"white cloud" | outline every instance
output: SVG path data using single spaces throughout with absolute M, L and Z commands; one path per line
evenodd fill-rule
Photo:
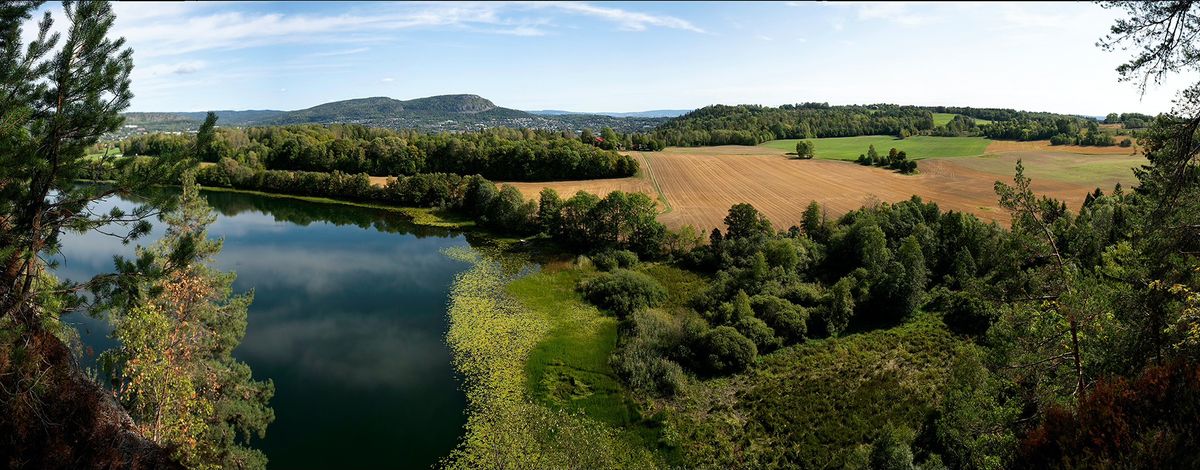
M 381 82 L 385 82 L 385 83 L 389 82 L 393 82 L 395 79 L 391 77 L 387 77 L 382 79 L 381 78 Z
M 759 34 L 760 35 L 756 35 L 756 38 L 763 41 L 772 41 L 771 37 L 765 35 Z
M 691 31 L 701 33 L 706 32 L 685 20 L 670 16 L 662 16 L 607 7 L 601 7 L 585 3 L 563 2 L 547 2 L 543 3 L 533 3 L 528 5 L 553 8 L 567 12 L 581 14 L 600 18 L 617 23 L 624 29 L 638 31 L 646 30 L 648 26 L 654 26 Z
M 117 4 L 117 21 L 113 33 L 126 37 L 139 58 L 180 55 L 206 50 L 236 49 L 294 43 L 360 43 L 380 40 L 379 32 L 429 28 L 460 30 L 481 33 L 520 36 L 543 36 L 553 24 L 549 19 L 529 15 L 535 11 L 554 11 L 565 14 L 589 17 L 617 24 L 624 30 L 641 31 L 654 27 L 699 32 L 704 30 L 683 19 L 585 3 L 548 2 L 544 3 L 485 3 L 390 5 L 386 8 L 355 10 L 336 15 L 266 13 L 220 10 L 212 4 Z M 359 47 L 336 51 L 318 52 L 313 56 L 354 54 L 367 50 Z M 51 9 L 61 18 L 61 8 Z

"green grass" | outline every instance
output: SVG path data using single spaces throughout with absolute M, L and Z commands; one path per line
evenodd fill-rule
M 588 417 L 618 429 L 625 438 L 639 447 L 654 448 L 661 438 L 659 423 L 644 417 L 609 365 L 609 357 L 616 346 L 618 320 L 584 302 L 575 289 L 576 284 L 590 273 L 577 269 L 569 269 L 554 272 L 543 271 L 509 283 L 508 292 L 549 326 L 549 332 L 530 352 L 526 365 L 527 385 L 534 401 L 552 408 L 561 408 L 582 413 Z
M 637 266 L 636 270 L 653 277 L 667 289 L 668 295 L 667 299 L 661 307 L 665 309 L 687 309 L 689 303 L 694 296 L 704 291 L 708 285 L 706 280 L 698 274 L 670 265 L 659 263 L 642 263 Z
M 870 145 L 874 145 L 879 155 L 886 155 L 891 147 L 906 151 L 910 160 L 938 157 L 957 157 L 983 155 L 990 140 L 982 137 L 950 137 L 916 136 L 901 140 L 891 136 L 858 136 L 851 137 L 809 139 L 814 142 L 816 158 L 854 161 L 861 154 L 865 154 Z M 794 152 L 797 139 L 786 139 L 766 142 L 759 145 L 771 148 Z
M 1064 155 L 1051 159 L 1024 159 L 1025 175 L 1036 181 L 1047 180 L 1078 184 L 1088 185 L 1115 180 L 1123 181 L 1127 187 L 1136 182 L 1132 169 L 1148 163 L 1147 159 L 1139 155 Z M 981 171 L 1005 175 L 1001 180 L 1011 183 L 1011 176 L 1015 170 L 1015 162 L 1010 159 L 990 155 L 966 162 L 966 167 Z
M 934 126 L 943 126 L 952 120 L 957 114 L 951 113 L 932 113 Z M 975 118 L 976 125 L 990 124 L 992 121 L 983 119 Z
M 737 376 L 706 381 L 689 388 L 677 408 L 668 413 L 669 433 L 676 436 L 687 457 L 686 465 L 705 465 L 715 468 L 728 467 L 839 468 L 843 462 L 845 449 L 875 440 L 880 429 L 892 425 L 920 429 L 940 399 L 951 366 L 966 344 L 955 338 L 935 315 L 921 314 L 915 320 L 897 327 L 836 338 L 814 340 L 765 355 L 754 370 Z

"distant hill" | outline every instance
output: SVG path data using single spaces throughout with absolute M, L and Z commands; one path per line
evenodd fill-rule
M 654 110 L 634 112 L 596 112 L 592 113 L 567 111 L 561 110 L 541 110 L 527 111 L 532 114 L 547 116 L 576 115 L 585 115 L 589 114 L 616 117 L 632 117 L 655 118 L 671 118 L 681 116 L 693 111 L 689 109 L 664 109 L 662 110 Z
M 667 119 L 662 117 L 636 116 L 632 113 L 627 117 L 587 114 L 540 115 L 498 106 L 489 100 L 474 94 L 456 94 L 401 100 L 385 97 L 372 97 L 329 102 L 305 109 L 292 111 L 218 111 L 219 125 L 234 126 L 349 123 L 398 129 L 416 129 L 426 131 L 467 131 L 498 127 L 517 128 L 534 128 L 576 131 L 586 128 L 598 130 L 604 127 L 610 127 L 621 132 L 644 131 L 652 129 Z M 194 130 L 204 118 L 204 112 L 162 112 L 158 113 L 126 113 L 126 125 L 136 125 L 151 131 L 160 130 Z

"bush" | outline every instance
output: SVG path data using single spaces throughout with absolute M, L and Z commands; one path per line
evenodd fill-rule
M 1120 147 L 1126 148 L 1131 147 L 1133 142 L 1130 138 L 1124 138 L 1119 144 Z
M 739 319 L 735 326 L 737 330 L 754 343 L 758 351 L 767 352 L 771 351 L 781 346 L 781 341 L 776 335 L 774 330 L 763 321 L 752 316 L 747 316 Z
M 755 295 L 751 300 L 751 304 L 756 316 L 772 328 L 775 333 L 789 342 L 798 342 L 803 340 L 807 333 L 807 311 L 783 299 L 768 295 Z
M 1050 144 L 1055 146 L 1060 145 L 1070 145 L 1075 143 L 1075 138 L 1069 135 L 1065 134 L 1056 134 L 1050 138 Z
M 604 271 L 609 271 L 619 268 L 628 268 L 632 267 L 638 263 L 638 258 L 636 254 L 628 250 L 608 250 L 594 254 L 591 258 L 597 269 Z
M 639 310 L 660 305 L 667 297 L 667 290 L 654 279 L 646 274 L 622 269 L 617 269 L 610 273 L 603 274 L 581 283 L 578 288 L 587 300 L 601 308 L 608 310 L 622 318 L 626 317 Z
M 610 362 L 614 370 L 632 389 L 655 396 L 673 396 L 682 386 L 686 379 L 682 369 L 672 358 L 687 353 L 681 349 L 687 335 L 684 326 L 677 318 L 660 311 L 642 311 L 633 313 L 631 330 L 611 357 Z
M 708 371 L 715 374 L 727 374 L 736 373 L 744 370 L 757 359 L 757 349 L 754 343 L 730 326 L 719 326 L 708 331 L 704 336 L 705 354 L 705 366 Z

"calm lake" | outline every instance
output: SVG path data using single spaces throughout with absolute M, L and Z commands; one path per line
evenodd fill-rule
M 465 400 L 445 342 L 447 295 L 454 276 L 469 266 L 442 255 L 442 248 L 469 245 L 464 234 L 411 225 L 399 214 L 381 210 L 238 193 L 204 191 L 206 197 L 218 214 L 209 236 L 224 238 L 224 248 L 215 262 L 219 270 L 236 272 L 235 292 L 255 291 L 246 336 L 234 355 L 252 366 L 255 378 L 274 380 L 276 392 L 271 404 L 277 416 L 263 440 L 255 444 L 267 454 L 271 468 L 428 468 L 454 449 L 465 421 Z M 82 281 L 97 273 L 113 271 L 113 254 L 131 255 L 135 247 L 99 233 L 65 237 L 59 277 Z M 66 318 L 79 328 L 85 347 L 97 353 L 112 346 L 105 322 L 76 314 Z M 97 213 L 114 206 L 133 207 L 133 202 L 113 198 L 99 205 Z M 137 242 L 148 246 L 162 233 L 162 223 L 155 221 L 155 232 Z M 88 354 L 84 364 L 93 364 L 95 354 Z

